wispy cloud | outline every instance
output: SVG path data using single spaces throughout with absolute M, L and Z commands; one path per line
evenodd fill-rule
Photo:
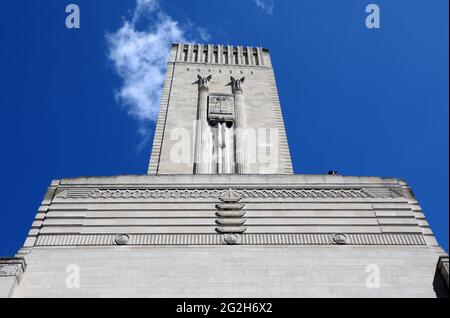
M 106 35 L 108 47 L 108 57 L 112 62 L 117 73 L 123 81 L 123 85 L 116 93 L 117 100 L 126 107 L 127 112 L 139 121 L 139 132 L 144 136 L 148 135 L 149 122 L 156 121 L 159 109 L 160 96 L 165 77 L 166 64 L 171 43 L 184 42 L 193 42 L 197 35 L 202 40 L 209 36 L 206 30 L 195 26 L 192 22 L 188 22 L 188 28 L 183 28 L 178 22 L 163 11 L 158 0 L 137 0 L 136 5 L 131 15 L 117 31 Z
M 273 14 L 275 5 L 274 0 L 253 0 L 258 8 L 259 8 L 266 13 L 266 14 L 271 15 Z

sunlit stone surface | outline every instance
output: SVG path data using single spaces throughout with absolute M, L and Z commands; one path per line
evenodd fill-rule
M 404 180 L 373 177 L 351 177 L 336 175 L 294 175 L 272 66 L 268 50 L 259 48 L 178 44 L 171 49 L 148 175 L 86 178 L 55 180 L 50 185 L 23 246 L 14 258 L 0 259 L 0 297 L 448 297 L 448 257 L 436 241 L 422 211 L 411 190 Z

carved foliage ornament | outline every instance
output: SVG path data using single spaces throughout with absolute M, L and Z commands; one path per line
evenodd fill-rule
M 198 82 L 199 89 L 208 89 L 208 84 L 211 79 L 212 79 L 212 75 L 206 76 L 208 77 L 203 77 L 199 75 L 198 76 Z
M 242 91 L 242 84 L 244 83 L 245 79 L 245 77 L 243 77 L 240 79 L 236 79 L 232 76 L 229 78 L 231 79 L 231 83 L 233 92 Z

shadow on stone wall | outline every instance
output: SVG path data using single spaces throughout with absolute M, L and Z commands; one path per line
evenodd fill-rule
M 433 287 L 437 298 L 449 298 L 449 291 L 446 285 L 446 283 L 441 274 L 439 269 L 437 267 L 435 274 L 433 283 Z

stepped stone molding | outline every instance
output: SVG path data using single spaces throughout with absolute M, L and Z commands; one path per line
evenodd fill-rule
M 23 274 L 26 268 L 26 264 L 24 259 L 22 258 L 0 258 L 0 278 L 3 277 L 15 277 L 18 283 L 20 281 Z
M 220 198 L 228 193 L 231 189 L 94 189 L 65 189 L 60 191 L 56 194 L 56 198 L 62 199 L 148 199 L 205 198 Z M 398 198 L 403 196 L 394 188 L 365 188 L 343 189 L 313 189 L 297 188 L 275 189 L 252 189 L 232 189 L 233 193 L 238 196 L 244 198 L 337 198 Z
M 247 213 L 244 211 L 231 211 L 226 210 L 222 211 L 217 211 L 215 215 L 221 218 L 241 218 Z
M 243 226 L 246 221 L 247 220 L 240 217 L 236 218 L 230 218 L 227 214 L 226 216 L 222 216 L 222 218 L 217 219 L 216 222 L 218 225 L 223 226 Z
M 213 234 L 140 234 L 128 235 L 129 239 L 126 246 L 160 246 L 183 245 L 222 245 L 226 243 L 225 238 L 230 235 L 238 235 L 234 231 L 233 233 Z M 239 244 L 244 245 L 312 245 L 338 245 L 334 239 L 336 234 L 243 234 L 239 236 Z M 422 235 L 418 234 L 346 234 L 347 240 L 346 245 L 374 245 L 397 246 L 420 246 L 427 245 Z M 108 246 L 117 245 L 116 239 L 118 235 L 42 235 L 37 238 L 36 246 L 40 247 L 63 246 Z
M 243 226 L 222 226 L 216 228 L 216 231 L 220 233 L 231 233 L 229 234 L 244 233 L 247 229 L 247 227 Z
M 216 208 L 221 211 L 231 211 L 240 210 L 244 208 L 245 206 L 245 204 L 241 203 L 221 203 L 216 205 Z
M 230 235 L 226 236 L 225 241 L 228 244 L 237 244 L 238 239 L 234 240 L 233 238 L 238 237 L 234 234 L 240 233 L 244 233 L 248 228 L 243 225 L 247 220 L 242 217 L 246 214 L 244 210 L 245 204 L 238 202 L 242 199 L 236 196 L 235 192 L 231 188 L 227 193 L 225 197 L 221 198 L 222 203 L 217 204 L 216 207 L 218 210 L 216 214 L 218 218 L 215 223 L 219 225 L 215 230 L 219 233 L 229 233 Z

